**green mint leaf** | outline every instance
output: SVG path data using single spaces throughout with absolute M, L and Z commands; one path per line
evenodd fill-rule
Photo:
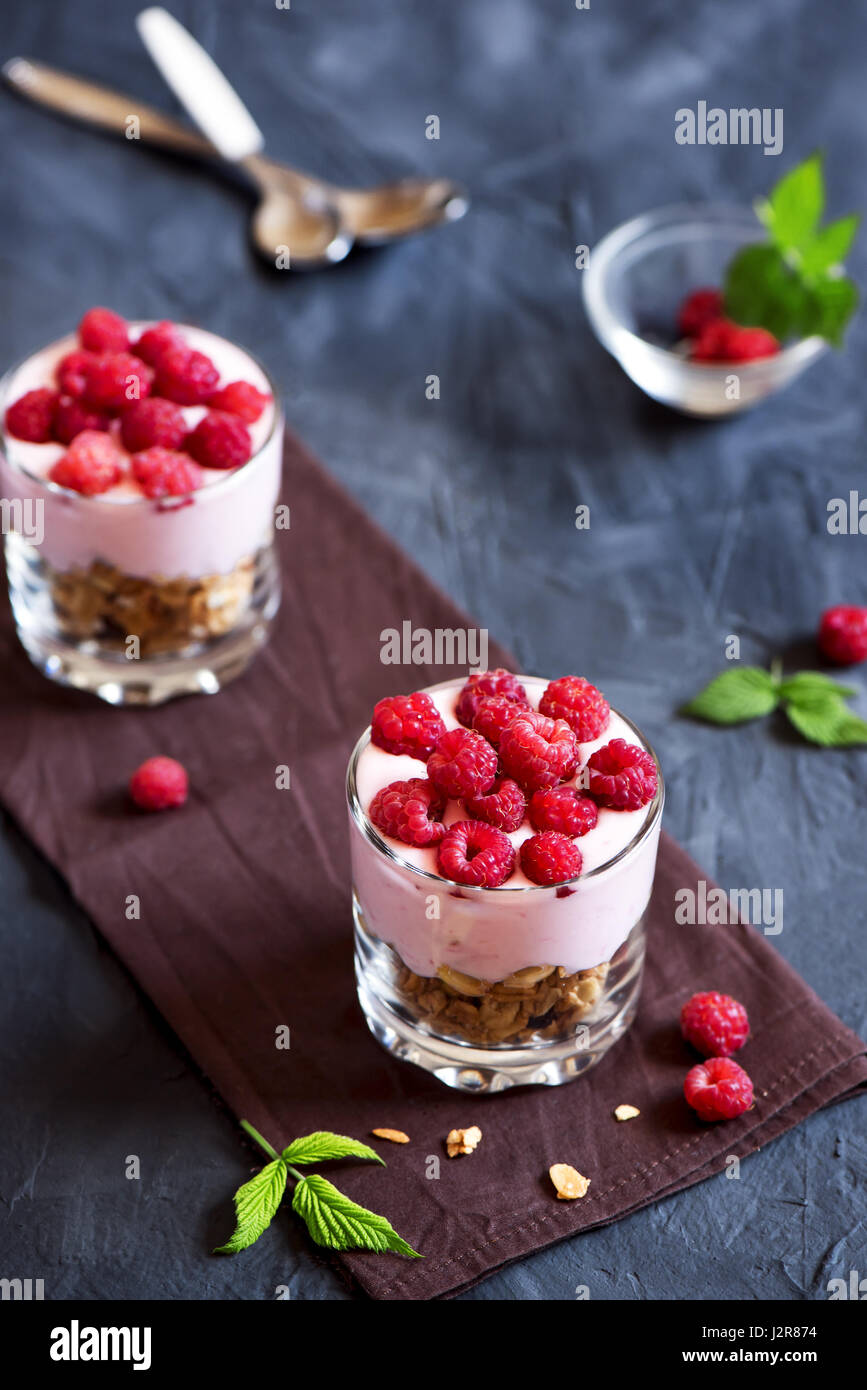
M 782 340 L 803 332 L 800 325 L 818 312 L 810 304 L 806 287 L 786 262 L 780 249 L 774 245 L 757 244 L 746 247 L 736 255 L 728 266 L 724 287 L 726 314 L 737 323 L 747 326 L 762 326 Z
M 795 249 L 800 250 L 809 242 L 817 227 L 824 208 L 825 196 L 821 154 L 816 153 L 782 177 L 772 190 L 767 200 L 760 203 L 757 210 L 775 244 L 783 250 Z
M 804 337 L 814 333 L 824 338 L 837 348 L 841 345 L 844 330 L 858 303 L 858 291 L 853 281 L 844 277 L 828 277 L 814 283 L 811 287 L 811 297 L 816 306 L 815 312 L 803 329 Z
M 296 1184 L 292 1201 L 293 1210 L 304 1220 L 311 1237 L 316 1244 L 335 1250 L 366 1249 L 381 1253 L 390 1251 L 418 1258 L 422 1257 L 396 1233 L 387 1219 L 356 1204 L 320 1175 L 311 1175 L 303 1178 Z
M 853 214 L 828 224 L 819 230 L 815 234 L 802 249 L 800 259 L 801 272 L 807 277 L 823 274 L 829 270 L 843 264 L 853 242 L 861 220 L 859 215 Z
M 777 684 L 769 672 L 761 668 L 749 667 L 735 667 L 720 674 L 691 701 L 683 707 L 683 712 L 719 724 L 734 724 L 769 714 L 778 704 L 779 693 Z
M 282 1158 L 289 1163 L 302 1165 L 347 1157 L 354 1157 L 373 1161 L 385 1166 L 384 1161 L 372 1148 L 351 1138 L 322 1130 L 296 1139 L 282 1152 Z
M 867 723 L 851 712 L 834 691 L 816 689 L 811 692 L 803 691 L 795 697 L 788 700 L 785 707 L 787 716 L 796 729 L 808 740 L 825 747 L 843 747 L 867 743 Z
M 858 688 L 840 685 L 822 672 L 810 671 L 803 671 L 786 678 L 781 683 L 779 693 L 783 700 L 796 699 L 803 694 L 809 695 L 817 691 L 830 691 L 842 697 L 851 697 L 858 693 Z
M 255 1177 L 238 1189 L 234 1198 L 236 1218 L 236 1228 L 228 1243 L 215 1249 L 214 1253 L 234 1254 L 252 1245 L 269 1225 L 278 1208 L 284 1192 L 287 1178 L 287 1166 L 281 1157 L 269 1163 Z

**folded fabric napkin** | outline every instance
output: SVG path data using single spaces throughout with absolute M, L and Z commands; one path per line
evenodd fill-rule
M 0 623 L 0 796 L 19 824 L 64 875 L 73 893 L 238 1116 L 249 1120 L 277 1145 L 324 1127 L 364 1139 L 375 1126 L 403 1129 L 413 1142 L 387 1149 L 388 1169 L 341 1164 L 338 1183 L 353 1199 L 384 1213 L 425 1259 L 357 1253 L 339 1259 L 368 1294 L 391 1300 L 447 1296 L 536 1249 L 621 1216 L 718 1171 L 729 1155 L 745 1156 L 813 1112 L 867 1084 L 865 1049 L 753 928 L 675 926 L 674 893 L 706 876 L 664 835 L 649 922 L 649 960 L 637 1023 L 594 1070 L 571 1085 L 475 1098 L 451 1091 L 423 1072 L 388 1057 L 369 1035 L 355 1000 L 344 776 L 348 756 L 377 698 L 461 673 L 453 669 L 381 665 L 380 632 L 408 620 L 425 629 L 467 626 L 465 619 L 294 440 L 288 443 L 285 478 L 292 530 L 283 536 L 284 602 L 271 643 L 246 675 L 215 698 L 193 697 L 153 710 L 118 710 L 43 680 L 18 647 L 7 607 Z M 741 1056 L 756 1085 L 756 1106 L 736 1121 L 714 1126 L 699 1123 L 682 1098 L 683 1075 L 696 1059 L 678 1035 L 679 1004 L 698 988 L 723 988 L 746 1004 L 754 1031 Z M 135 812 L 124 791 L 131 769 L 154 752 L 178 757 L 190 772 L 192 793 L 185 808 L 157 817 Z M 546 1171 L 555 1162 L 571 1163 L 592 1181 L 586 1198 L 557 1201 Z M 447 1159 L 443 1140 L 450 1129 L 479 1124 L 483 1140 L 473 1155 Z M 638 1106 L 639 1118 L 619 1124 L 611 1113 L 620 1102 Z M 275 1029 L 290 1027 L 291 1048 L 275 1048 Z M 140 921 L 124 915 L 129 894 L 140 898 Z M 275 769 L 289 766 L 291 788 L 277 789 Z M 491 651 L 491 663 L 512 664 L 502 650 Z M 430 1177 L 429 1155 L 439 1157 L 439 1177 Z

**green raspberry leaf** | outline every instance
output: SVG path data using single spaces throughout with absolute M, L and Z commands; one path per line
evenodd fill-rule
M 265 1166 L 255 1177 L 238 1189 L 234 1198 L 236 1217 L 236 1228 L 230 1240 L 224 1245 L 216 1248 L 214 1253 L 232 1254 L 241 1251 L 254 1243 L 269 1225 L 278 1208 L 284 1192 L 287 1178 L 287 1168 L 282 1158 L 278 1158 Z
M 850 697 L 859 693 L 857 688 L 839 684 L 822 672 L 810 671 L 802 671 L 783 680 L 780 687 L 780 695 L 783 700 L 793 699 L 797 700 L 800 695 L 810 695 L 815 692 L 828 691 L 843 697 Z
M 353 1157 L 373 1161 L 385 1166 L 384 1160 L 369 1146 L 348 1137 L 325 1131 L 320 1131 L 295 1139 L 282 1153 L 282 1158 L 288 1163 L 301 1165 L 348 1157 Z
M 853 214 L 833 222 L 818 230 L 801 251 L 800 264 L 801 270 L 805 277 L 820 275 L 843 264 L 857 233 L 861 219 L 859 215 Z
M 772 190 L 767 200 L 760 203 L 757 210 L 775 244 L 783 250 L 795 249 L 800 250 L 808 244 L 817 227 L 824 208 L 825 195 L 821 153 L 815 153 L 782 177 Z
M 311 1175 L 303 1178 L 296 1184 L 292 1201 L 292 1208 L 304 1221 L 315 1244 L 335 1250 L 364 1249 L 382 1253 L 389 1251 L 417 1258 L 423 1258 L 396 1233 L 387 1219 L 356 1204 L 320 1175 Z
M 852 713 L 834 690 L 814 688 L 810 691 L 803 689 L 793 697 L 789 697 L 785 707 L 787 716 L 795 728 L 809 741 L 824 747 L 846 747 L 867 743 L 867 722 Z
M 767 670 L 754 667 L 735 667 L 722 673 L 709 683 L 694 699 L 684 706 L 681 712 L 719 724 L 734 724 L 754 719 L 767 714 L 775 709 L 779 700 L 778 684 Z

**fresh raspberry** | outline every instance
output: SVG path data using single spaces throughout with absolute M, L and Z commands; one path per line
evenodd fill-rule
M 617 737 L 592 754 L 588 762 L 589 776 L 589 792 L 598 805 L 617 810 L 637 810 L 652 800 L 657 790 L 657 770 L 652 754 Z
M 494 747 L 498 747 L 503 731 L 526 707 L 506 696 L 498 695 L 486 697 L 478 702 L 472 725 L 473 729 L 487 739 Z
M 694 994 L 683 1006 L 681 1012 L 681 1030 L 684 1038 L 706 1057 L 728 1057 L 743 1045 L 749 1033 L 749 1021 L 745 1008 L 733 998 L 715 991 Z
M 226 412 L 209 410 L 196 426 L 188 438 L 186 446 L 190 454 L 205 466 L 217 469 L 232 469 L 246 463 L 252 453 L 252 441 L 246 425 L 239 418 Z
M 597 824 L 598 813 L 596 804 L 591 798 L 580 795 L 572 786 L 560 785 L 556 787 L 535 791 L 530 800 L 528 810 L 530 822 L 537 832 L 556 831 L 572 837 L 583 836 Z
M 569 836 L 554 830 L 549 830 L 525 840 L 520 847 L 521 866 L 525 875 L 534 883 L 540 885 L 560 884 L 579 875 L 582 867 L 582 856 L 578 847 Z
M 150 394 L 154 375 L 153 370 L 139 358 L 127 353 L 118 353 L 93 358 L 85 370 L 85 384 L 82 398 L 87 405 L 99 411 L 115 413 L 134 401 L 143 399 Z
M 235 381 L 221 388 L 210 397 L 208 404 L 213 408 L 234 414 L 249 424 L 255 423 L 261 416 L 265 408 L 271 399 L 270 395 L 261 392 L 249 382 Z
M 438 872 L 444 877 L 460 884 L 491 888 L 499 887 L 512 874 L 515 863 L 515 850 L 506 835 L 494 826 L 477 820 L 455 822 L 447 831 L 438 848 L 437 859 Z
M 116 313 L 107 308 L 97 307 L 91 309 L 83 316 L 78 329 L 79 340 L 83 349 L 100 354 L 127 353 L 130 345 L 127 322 Z
M 471 728 L 480 701 L 488 696 L 500 695 L 521 705 L 526 707 L 528 703 L 525 689 L 513 674 L 500 667 L 492 671 L 471 674 L 459 695 L 456 707 L 456 716 L 465 727 Z
M 507 778 L 497 778 L 489 792 L 478 795 L 465 797 L 464 804 L 467 812 L 473 819 L 483 821 L 496 827 L 507 834 L 518 829 L 523 822 L 527 807 L 526 797 L 516 782 Z
M 156 366 L 162 354 L 171 348 L 184 347 L 183 338 L 177 326 L 169 321 L 161 321 L 143 331 L 134 346 L 136 355 L 152 366 Z
M 445 731 L 445 725 L 431 697 L 422 691 L 411 694 L 386 697 L 375 705 L 371 723 L 371 742 L 385 751 L 397 755 L 406 755 L 425 761 L 432 752 L 438 739 Z
M 698 362 L 743 362 L 772 356 L 780 351 L 780 343 L 773 334 L 759 327 L 743 327 L 725 318 L 719 318 L 706 323 L 694 341 L 691 352 L 692 360 Z
M 187 799 L 189 783 L 187 772 L 179 762 L 166 756 L 156 756 L 148 759 L 132 774 L 129 783 L 130 794 L 135 804 L 143 810 L 160 811 L 182 805 Z
M 107 433 L 90 430 L 85 430 L 74 438 L 66 454 L 50 469 L 49 476 L 51 481 L 87 496 L 103 493 L 112 487 L 121 477 L 120 459 L 115 443 Z
M 453 798 L 470 797 L 486 792 L 492 786 L 497 774 L 497 753 L 480 734 L 461 728 L 456 728 L 443 733 L 437 741 L 436 747 L 427 762 L 427 774 L 444 796 Z
M 201 469 L 186 454 L 157 446 L 134 454 L 131 463 L 132 474 L 141 487 L 146 496 L 153 499 L 186 495 L 202 486 L 203 478 Z
M 551 718 L 566 720 L 580 742 L 589 742 L 599 738 L 608 726 L 610 715 L 610 706 L 600 691 L 586 679 L 575 676 L 565 676 L 549 683 L 539 703 L 539 712 Z
M 500 746 L 500 757 L 503 770 L 517 781 L 527 793 L 553 786 L 574 772 L 578 759 L 578 746 L 575 734 L 565 721 L 552 719 L 533 711 L 525 711 L 502 732 Z
M 737 1063 L 726 1057 L 712 1057 L 704 1063 L 696 1065 L 687 1074 L 684 1084 L 684 1094 L 688 1103 L 704 1121 L 716 1121 L 734 1118 L 750 1109 L 753 1103 L 753 1084 L 749 1076 Z
M 108 416 L 89 409 L 81 401 L 62 394 L 58 401 L 54 416 L 53 428 L 54 438 L 60 442 L 69 445 L 75 437 L 85 430 L 104 431 L 108 430 L 110 421 Z
M 156 364 L 156 393 L 182 405 L 203 405 L 216 389 L 219 379 L 219 372 L 210 359 L 204 354 L 182 345 L 168 348 L 159 354 Z
M 428 779 L 414 778 L 392 783 L 377 793 L 370 805 L 369 816 L 379 830 L 407 844 L 419 847 L 438 844 L 446 833 L 441 818 L 445 805 L 445 800 Z
M 38 388 L 27 392 L 8 407 L 5 416 L 5 427 L 8 433 L 19 439 L 35 443 L 45 443 L 51 439 L 55 411 L 59 397 L 56 391 L 46 388 Z
M 688 295 L 681 305 L 678 316 L 678 327 L 681 337 L 696 337 L 706 324 L 723 316 L 724 297 L 721 291 L 715 288 L 700 288 Z
M 159 397 L 149 397 L 131 403 L 123 412 L 121 418 L 121 435 L 125 449 L 132 453 L 158 446 L 168 449 L 179 449 L 187 432 L 183 413 L 178 405 Z
M 845 665 L 860 663 L 867 659 L 867 607 L 840 605 L 826 610 L 822 616 L 818 636 L 818 644 L 825 657 L 836 664 Z
M 81 349 L 77 349 L 65 355 L 59 362 L 55 370 L 55 376 L 62 394 L 78 399 L 83 396 L 86 385 L 87 372 L 95 359 L 95 354 Z

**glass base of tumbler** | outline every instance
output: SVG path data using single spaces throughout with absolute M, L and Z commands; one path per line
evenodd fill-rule
M 268 639 L 271 625 L 280 603 L 280 576 L 273 546 L 265 546 L 247 566 L 242 596 L 228 618 L 228 631 L 219 632 L 219 614 L 210 620 L 217 632 L 198 638 L 199 625 L 189 622 L 170 585 L 162 586 L 174 603 L 161 608 L 161 587 L 156 585 L 157 603 L 146 592 L 139 601 L 140 614 L 130 614 L 131 635 L 136 635 L 142 612 L 157 610 L 166 614 L 163 632 L 156 628 L 144 638 L 142 655 L 128 658 L 123 629 L 113 610 L 107 620 L 101 612 L 94 620 L 86 609 L 102 576 L 59 575 L 44 564 L 35 548 L 14 535 L 6 536 L 6 553 L 11 601 L 19 640 L 35 666 L 51 680 L 93 694 L 116 706 L 153 706 L 186 694 L 216 693 L 241 674 Z M 69 591 L 83 599 L 84 618 L 65 603 Z M 190 594 L 188 612 L 197 596 Z M 130 597 L 121 593 L 119 602 Z
M 644 921 L 639 921 L 612 960 L 602 993 L 570 1037 L 551 1040 L 541 1038 L 517 1045 L 500 1044 L 481 1046 L 439 1033 L 434 1026 L 415 1015 L 396 983 L 405 969 L 393 949 L 368 931 L 357 896 L 353 894 L 356 976 L 359 1001 L 367 1023 L 376 1040 L 394 1056 L 430 1072 L 446 1085 L 473 1094 L 498 1093 L 516 1086 L 558 1086 L 575 1079 L 593 1067 L 632 1024 L 637 1010 L 644 956 Z

